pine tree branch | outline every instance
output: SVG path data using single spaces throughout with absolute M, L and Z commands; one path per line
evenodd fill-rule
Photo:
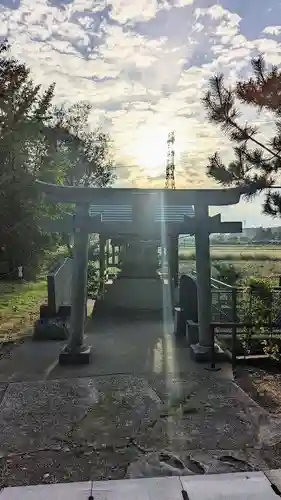
M 252 136 L 247 134 L 247 140 L 249 140 L 266 151 L 274 157 L 277 158 L 281 159 L 281 155 L 277 153 L 276 153 L 270 149 L 265 145 L 256 139 Z M 241 132 L 244 131 L 241 127 L 230 119 L 229 120 L 229 124 Z
M 203 98 L 203 103 L 211 122 L 218 124 L 224 129 L 234 143 L 240 143 L 239 147 L 234 147 L 234 159 L 227 166 L 223 165 L 218 153 L 209 158 L 209 164 L 207 168 L 207 174 L 223 185 L 235 185 L 242 188 L 244 197 L 250 198 L 260 192 L 267 190 L 265 202 L 263 208 L 264 212 L 275 217 L 281 215 L 281 194 L 271 191 L 274 187 L 276 176 L 281 170 L 281 73 L 276 67 L 272 67 L 271 72 L 266 72 L 265 60 L 261 57 L 251 61 L 255 77 L 246 82 L 239 82 L 235 90 L 225 87 L 223 83 L 223 75 L 214 76 L 210 81 L 210 89 Z M 242 103 L 252 104 L 260 109 L 267 108 L 274 112 L 278 119 L 276 120 L 277 133 L 266 145 L 256 137 L 258 129 L 250 126 L 246 123 L 243 128 L 238 119 L 240 115 L 235 107 L 235 97 L 239 98 Z M 248 144 L 252 145 L 257 149 L 249 148 Z

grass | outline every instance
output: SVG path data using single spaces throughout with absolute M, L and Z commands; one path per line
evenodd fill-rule
M 54 251 L 50 251 L 46 252 L 44 258 L 38 278 L 34 281 L 23 282 L 15 281 L 0 281 L 0 343 L 16 341 L 22 338 L 30 333 L 34 323 L 39 316 L 40 305 L 47 301 L 47 283 L 46 276 L 49 268 L 53 262 L 65 253 L 65 249 L 61 247 Z
M 47 286 L 46 279 L 41 279 L 34 282 L 4 282 L 0 281 L 0 342 L 8 342 L 17 340 L 27 334 L 36 319 L 38 318 L 40 305 L 45 302 L 47 295 Z

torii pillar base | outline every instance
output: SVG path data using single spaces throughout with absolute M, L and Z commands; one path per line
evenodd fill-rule
M 90 364 L 91 358 L 91 347 L 89 346 L 81 346 L 70 348 L 67 344 L 61 351 L 59 357 L 59 364 L 62 365 L 75 365 Z
M 214 361 L 214 356 L 216 361 L 224 361 L 227 359 L 225 354 L 222 348 L 217 344 L 214 345 L 214 352 L 212 348 L 213 347 L 205 346 L 200 345 L 202 344 L 196 343 L 198 344 L 194 344 L 190 345 L 191 353 L 191 357 L 197 362 L 201 362 L 203 363 L 210 362 Z
M 208 346 L 202 346 L 201 344 L 197 343 L 198 344 L 194 344 L 190 345 L 191 353 L 193 359 L 198 362 L 208 362 L 212 360 L 212 348 Z

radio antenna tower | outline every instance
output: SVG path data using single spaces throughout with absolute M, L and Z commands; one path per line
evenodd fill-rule
M 167 158 L 166 171 L 166 175 L 165 188 L 170 189 L 174 189 L 176 188 L 175 183 L 175 173 L 174 154 L 175 156 L 174 148 L 175 136 L 174 132 L 170 132 L 168 136 L 167 144 L 168 146 Z

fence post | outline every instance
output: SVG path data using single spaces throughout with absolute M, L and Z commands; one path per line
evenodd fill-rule
M 232 370 L 234 371 L 236 368 L 236 345 L 237 325 L 237 288 L 233 286 L 232 291 L 232 320 L 233 324 L 232 329 Z
M 220 367 L 216 368 L 215 361 L 216 354 L 215 351 L 215 326 L 212 322 L 210 325 L 210 327 L 212 340 L 211 349 L 211 363 L 210 367 L 206 367 L 205 369 L 209 371 L 220 371 L 221 369 Z

